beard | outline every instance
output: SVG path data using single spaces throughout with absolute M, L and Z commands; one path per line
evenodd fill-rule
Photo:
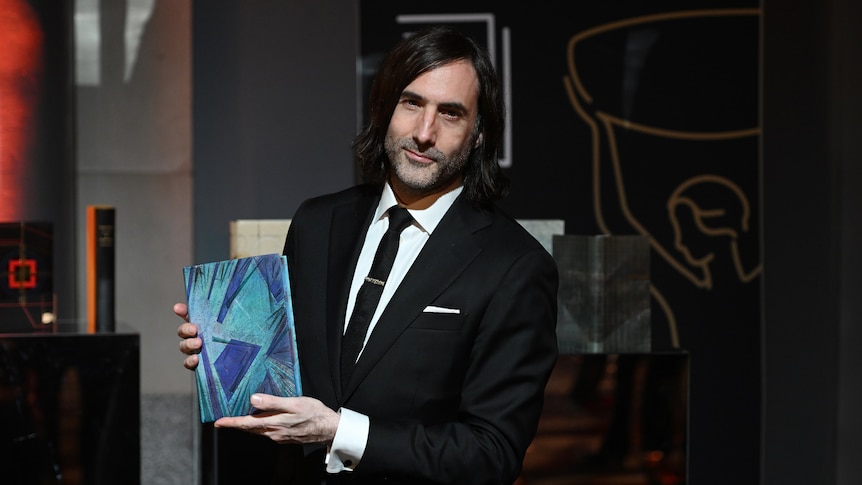
M 398 139 L 387 135 L 385 141 L 385 149 L 394 175 L 403 184 L 413 190 L 420 192 L 431 192 L 440 187 L 447 185 L 454 179 L 462 175 L 462 170 L 469 160 L 473 144 L 473 137 L 463 144 L 458 151 L 447 154 L 433 147 L 421 151 L 415 141 L 410 137 Z M 406 154 L 405 150 L 409 150 L 431 159 L 433 163 L 420 163 L 413 160 Z

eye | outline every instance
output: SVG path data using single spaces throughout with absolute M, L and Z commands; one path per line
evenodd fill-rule
M 457 111 L 453 110 L 443 110 L 439 113 L 446 119 L 451 121 L 455 121 L 461 117 L 461 113 Z
M 419 107 L 421 106 L 418 100 L 417 100 L 413 98 L 402 98 L 401 102 L 399 103 L 406 108 L 414 109 Z

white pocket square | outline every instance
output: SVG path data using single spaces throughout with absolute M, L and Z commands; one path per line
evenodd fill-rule
M 425 313 L 439 313 L 456 314 L 460 314 L 460 309 L 453 308 L 449 308 L 434 306 L 428 306 L 422 311 Z

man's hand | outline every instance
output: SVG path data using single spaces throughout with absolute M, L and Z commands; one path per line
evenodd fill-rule
M 261 412 L 248 416 L 219 418 L 214 424 L 216 428 L 234 428 L 266 436 L 278 443 L 332 443 L 341 416 L 316 399 L 308 397 L 280 397 L 264 394 L 253 394 L 250 399 L 252 405 Z
M 193 324 L 189 322 L 187 305 L 182 303 L 176 303 L 173 307 L 173 311 L 186 322 L 178 326 L 177 334 L 182 339 L 179 344 L 179 348 L 181 352 L 187 355 L 184 361 L 184 366 L 188 369 L 193 370 L 197 367 L 199 360 L 198 354 L 200 353 L 202 345 L 202 340 L 197 337 L 197 327 Z

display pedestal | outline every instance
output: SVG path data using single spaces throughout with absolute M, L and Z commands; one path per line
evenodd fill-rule
M 614 483 L 658 483 L 672 485 L 683 485 L 687 478 L 688 389 L 689 355 L 684 352 L 624 353 L 609 354 L 589 353 L 560 356 L 546 388 L 544 408 L 537 434 L 526 455 L 521 479 L 517 485 L 585 484 Z
M 140 484 L 140 346 L 137 334 L 0 334 L 0 468 L 4 484 Z

